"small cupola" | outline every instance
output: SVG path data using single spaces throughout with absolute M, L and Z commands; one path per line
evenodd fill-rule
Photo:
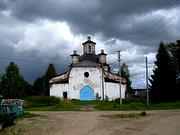
M 99 62 L 103 64 L 107 63 L 106 62 L 106 55 L 108 54 L 104 53 L 104 50 L 101 50 L 101 53 L 97 55 L 99 55 Z
M 91 38 L 89 35 L 87 38 L 87 41 L 83 43 L 82 42 L 83 48 L 83 53 L 86 54 L 95 54 L 95 47 L 96 43 L 92 41 L 91 42 Z
M 71 56 L 72 60 L 72 64 L 77 64 L 79 61 L 79 55 L 77 54 L 77 50 L 74 50 L 72 55 Z

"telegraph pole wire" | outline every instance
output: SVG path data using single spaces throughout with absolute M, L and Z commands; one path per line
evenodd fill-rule
M 5 9 L 13 3 L 16 1 L 14 0 L 8 0 L 10 1 L 5 1 L 0 3 L 0 10 L 4 10 Z

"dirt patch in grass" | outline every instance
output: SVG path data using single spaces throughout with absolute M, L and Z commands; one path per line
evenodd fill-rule
M 101 116 L 114 119 L 123 119 L 134 118 L 138 118 L 142 117 L 147 116 L 147 113 L 144 111 L 140 113 L 134 113 L 122 114 L 118 114 L 104 115 Z

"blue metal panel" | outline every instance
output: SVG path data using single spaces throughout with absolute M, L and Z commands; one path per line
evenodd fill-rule
M 20 106 L 16 105 L 11 105 L 11 107 L 12 111 L 16 113 L 16 116 L 18 116 L 22 114 L 23 112 L 22 108 Z
M 91 87 L 87 86 L 84 86 L 80 91 L 80 100 L 88 101 L 93 100 L 94 100 L 94 91 Z

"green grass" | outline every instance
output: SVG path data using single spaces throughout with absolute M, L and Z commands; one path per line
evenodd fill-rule
M 76 109 L 72 104 L 70 101 L 60 101 L 60 99 L 55 97 L 41 96 L 37 97 L 33 96 L 34 97 L 28 97 L 26 100 L 26 102 L 24 108 L 27 111 L 63 111 L 72 110 L 76 110 Z
M 26 107 L 29 108 L 34 107 L 49 106 L 55 105 L 60 103 L 60 100 L 59 99 L 55 97 L 43 96 L 31 96 L 33 97 L 28 97 L 26 100 L 25 105 L 25 109 Z
M 177 103 L 167 103 L 153 104 L 147 105 L 143 103 L 132 103 L 120 105 L 117 103 L 112 103 L 104 104 L 106 103 L 100 104 L 99 104 L 95 107 L 99 110 L 121 110 L 125 111 L 128 110 L 126 111 L 133 110 L 160 110 L 175 109 L 180 109 L 180 102 L 175 102 Z
M 41 96 L 43 97 L 29 97 L 26 101 L 24 108 L 27 111 L 78 111 L 82 110 L 80 109 L 89 105 L 93 105 L 96 110 L 103 111 L 119 110 L 123 111 L 140 110 L 159 110 L 176 109 L 180 109 L 180 101 L 178 102 L 172 103 L 168 103 L 152 104 L 146 105 L 145 103 L 137 102 L 124 103 L 121 105 L 120 106 L 118 102 L 110 101 L 82 101 L 76 100 L 60 101 L 58 98 L 54 97 L 45 97 Z
M 51 105 L 47 105 L 49 106 L 43 105 L 45 106 L 41 105 L 39 106 L 35 105 L 37 106 L 25 107 L 25 111 L 77 111 L 77 110 L 74 105 L 73 106 L 71 102 L 62 102 L 57 104 Z
M 23 114 L 17 117 L 17 120 L 19 120 L 27 118 L 31 118 L 36 117 L 41 115 L 35 114 L 33 114 L 28 112 L 24 112 Z

